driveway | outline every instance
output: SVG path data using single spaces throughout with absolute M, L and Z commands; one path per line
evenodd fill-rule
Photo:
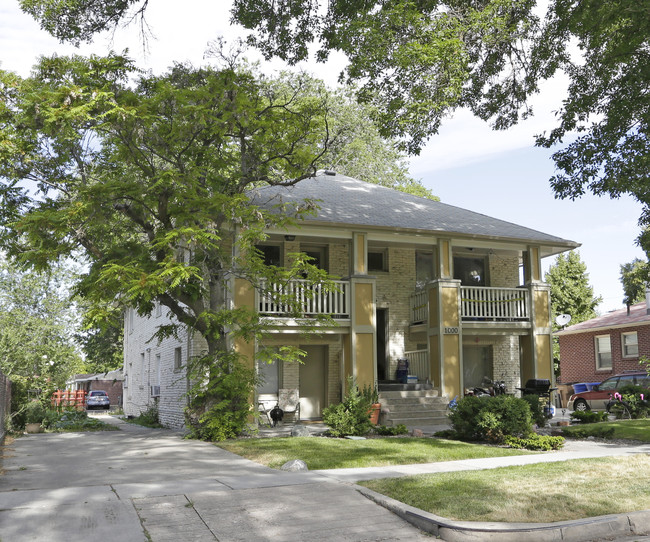
M 431 540 L 416 528 L 360 494 L 353 486 L 316 473 L 286 473 L 267 468 L 234 455 L 208 443 L 183 439 L 175 431 L 141 428 L 107 416 L 108 421 L 120 425 L 121 431 L 30 435 L 19 438 L 5 446 L 0 477 L 0 541 L 5 542 L 61 542 L 74 539 L 113 540 L 122 542 L 195 541 L 284 541 L 313 540 L 370 541 Z

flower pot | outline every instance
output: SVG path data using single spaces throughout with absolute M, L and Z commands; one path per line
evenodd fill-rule
M 379 417 L 380 413 L 381 405 L 380 403 L 375 403 L 371 405 L 369 412 L 370 420 L 373 425 L 377 425 L 379 422 Z
M 43 429 L 42 425 L 39 423 L 27 423 L 25 427 L 25 431 L 28 433 L 40 433 L 44 430 Z

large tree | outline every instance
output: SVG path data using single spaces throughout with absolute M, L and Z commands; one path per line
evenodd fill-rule
M 47 269 L 57 261 L 81 250 L 89 263 L 76 288 L 87 304 L 90 321 L 111 323 L 116 310 L 132 307 L 145 316 L 159 303 L 176 322 L 158 329 L 159 339 L 174 334 L 181 325 L 204 337 L 208 354 L 193 364 L 196 374 L 209 374 L 209 383 L 199 391 L 204 406 L 240 405 L 247 390 L 232 376 L 239 366 L 231 341 L 240 337 L 251 341 L 264 332 L 258 314 L 251 308 L 230 309 L 227 300 L 231 278 L 243 277 L 256 286 L 305 276 L 327 288 L 331 283 L 325 273 L 310 264 L 305 254 L 294 254 L 289 268 L 266 266 L 256 245 L 265 240 L 267 227 L 282 228 L 317 206 L 311 201 L 296 209 L 265 209 L 252 203 L 250 191 L 259 186 L 295 184 L 336 159 L 340 137 L 349 137 L 349 118 L 334 114 L 341 101 L 321 83 L 304 74 L 266 77 L 234 55 L 223 55 L 219 68 L 178 65 L 161 76 L 141 73 L 124 56 L 43 58 L 25 80 L 9 72 L 0 72 L 0 240 L 12 258 L 38 269 Z M 284 347 L 279 354 L 293 361 L 301 355 L 296 348 Z
M 79 313 L 71 299 L 71 292 L 73 271 L 68 265 L 54 265 L 46 272 L 39 273 L 23 270 L 3 260 L 0 264 L 0 371 L 17 383 L 21 382 L 23 387 L 40 389 L 47 388 L 64 387 L 67 379 L 84 369 L 84 364 L 74 340 L 74 331 L 80 327 Z
M 325 60 L 332 51 L 342 52 L 349 61 L 344 77 L 360 84 L 358 96 L 363 102 L 372 103 L 383 134 L 400 137 L 404 148 L 416 154 L 429 136 L 436 133 L 443 119 L 457 107 L 466 107 L 498 128 L 506 128 L 530 113 L 528 98 L 539 90 L 539 83 L 563 71 L 569 78 L 568 93 L 557 96 L 558 125 L 538 137 L 537 144 L 548 147 L 565 146 L 553 154 L 559 172 L 550 181 L 559 198 L 577 198 L 587 191 L 616 197 L 628 193 L 643 204 L 642 224 L 650 224 L 650 194 L 648 190 L 648 143 L 650 112 L 650 9 L 647 3 L 624 0 L 547 0 L 543 17 L 534 0 L 328 0 L 233 0 L 233 20 L 256 32 L 250 38 L 268 57 L 276 55 L 293 63 L 308 57 L 311 45 L 317 45 L 317 59 Z M 144 14 L 149 0 L 20 0 L 23 8 L 41 22 L 41 26 L 63 40 L 91 40 L 93 34 Z M 648 250 L 650 241 L 643 235 L 640 242 Z
M 624 293 L 623 303 L 625 304 L 629 312 L 630 306 L 645 299 L 645 294 L 649 279 L 649 270 L 648 263 L 637 258 L 632 261 L 620 266 L 620 278 Z

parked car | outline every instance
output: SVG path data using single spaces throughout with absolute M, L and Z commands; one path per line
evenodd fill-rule
M 588 410 L 605 410 L 607 405 L 610 401 L 615 393 L 625 386 L 634 385 L 640 386 L 646 388 L 650 388 L 650 377 L 645 371 L 630 371 L 613 376 L 594 386 L 592 390 L 576 393 L 570 396 L 567 406 L 569 410 L 585 411 Z
M 86 408 L 89 410 L 96 408 L 102 408 L 108 410 L 110 407 L 110 400 L 107 393 L 101 390 L 95 390 L 88 392 L 86 399 Z

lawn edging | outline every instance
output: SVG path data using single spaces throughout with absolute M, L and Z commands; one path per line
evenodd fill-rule
M 500 542 L 553 542 L 560 540 L 567 542 L 585 542 L 613 536 L 642 536 L 650 533 L 650 510 L 639 511 L 551 523 L 515 523 L 455 521 L 429 513 L 386 496 L 362 486 L 355 485 L 356 489 L 366 497 L 422 530 L 449 542 L 489 541 Z

